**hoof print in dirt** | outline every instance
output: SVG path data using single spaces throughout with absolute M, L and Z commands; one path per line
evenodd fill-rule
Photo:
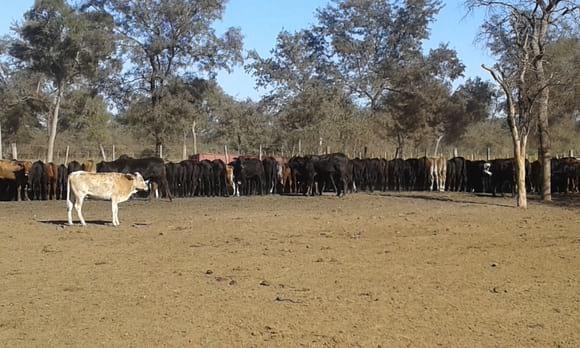
M 262 286 L 270 286 L 270 283 L 268 281 L 264 280 L 262 280 L 259 284 Z
M 208 270 L 204 273 L 207 275 L 209 275 L 213 274 L 213 271 L 212 270 Z

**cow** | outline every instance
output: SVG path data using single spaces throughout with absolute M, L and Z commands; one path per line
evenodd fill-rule
M 493 197 L 499 192 L 503 198 L 505 192 L 511 192 L 513 197 L 515 194 L 515 178 L 516 172 L 515 167 L 515 163 L 513 159 L 495 159 L 490 162 L 489 172 L 491 173 L 491 190 Z
M 278 164 L 275 158 L 271 157 L 267 157 L 262 160 L 265 176 L 265 191 L 267 195 L 273 193 L 276 187 L 278 167 Z
M 99 162 L 96 166 L 97 172 L 106 172 L 129 173 L 139 172 L 143 177 L 146 180 L 159 186 L 163 194 L 171 201 L 172 197 L 167 179 L 164 161 L 161 158 L 153 157 L 137 159 L 129 158 L 118 159 L 114 161 L 106 162 Z
M 563 157 L 565 158 L 553 159 L 551 160 L 552 182 L 552 191 L 563 193 L 576 192 L 578 188 L 578 177 L 580 174 L 580 162 L 575 157 Z
M 447 174 L 446 189 L 449 191 L 466 191 L 467 179 L 467 175 L 466 162 L 463 157 L 455 157 L 447 160 Z
M 404 178 L 403 176 L 405 172 L 405 168 L 407 164 L 402 158 L 396 158 L 388 162 L 388 178 L 390 182 L 388 187 L 392 190 L 399 191 L 404 188 Z
M 83 171 L 96 173 L 97 171 L 96 165 L 94 161 L 92 160 L 86 160 L 82 165 L 82 169 Z
M 58 170 L 58 166 L 51 162 L 46 164 L 45 165 L 45 169 L 47 185 L 48 199 L 52 200 L 57 198 L 57 192 Z
M 291 193 L 292 191 L 293 186 L 292 175 L 292 171 L 288 162 L 282 164 L 279 168 L 280 172 L 279 176 L 280 174 L 281 193 Z
M 447 160 L 443 157 L 434 157 L 430 159 L 431 166 L 429 171 L 430 185 L 430 191 L 433 191 L 435 188 L 435 184 L 438 191 L 443 192 L 445 188 L 447 169 Z
M 72 209 L 75 208 L 82 225 L 86 227 L 86 223 L 82 214 L 82 205 L 84 200 L 87 196 L 99 199 L 111 200 L 112 208 L 112 223 L 115 227 L 120 225 L 118 214 L 118 204 L 127 201 L 132 195 L 138 191 L 148 191 L 148 184 L 144 180 L 140 173 L 94 173 L 82 171 L 78 171 L 69 175 L 67 185 L 67 206 L 68 224 L 73 226 L 72 217 Z M 74 205 L 71 199 L 71 191 L 75 199 Z
M 314 155 L 310 156 L 306 156 L 306 165 L 307 191 L 311 192 L 313 196 L 316 191 L 314 187 L 315 181 L 318 185 L 318 192 L 321 196 L 326 183 L 330 183 L 335 192 L 338 197 L 346 195 L 348 175 L 348 159 L 343 153 L 333 153 L 335 154 L 322 155 L 318 156 Z
M 483 193 L 487 192 L 491 186 L 491 180 L 492 174 L 489 170 L 491 166 L 491 163 L 481 160 L 474 161 L 466 160 L 466 165 L 467 181 L 466 186 L 467 192 Z
M 356 192 L 359 190 L 366 190 L 367 180 L 366 165 L 366 161 L 359 158 L 356 158 L 350 161 L 352 169 L 353 190 Z
M 213 172 L 212 165 L 211 161 L 207 160 L 203 160 L 199 162 L 196 162 L 196 165 L 199 169 L 198 181 L 199 183 L 199 196 L 206 196 L 208 197 L 213 195 Z
M 83 170 L 82 167 L 82 165 L 78 162 L 74 160 L 70 162 L 69 161 L 67 168 L 67 175 L 69 175 L 74 172 Z
M 543 175 L 542 170 L 543 170 L 541 162 L 537 160 L 531 163 L 531 192 L 541 194 L 543 185 L 542 181 Z
M 66 198 L 67 181 L 68 177 L 68 171 L 67 167 L 63 164 L 62 164 L 58 167 L 57 174 L 57 182 L 56 195 L 56 199 L 61 200 L 67 199 Z
M 264 193 L 265 173 L 262 161 L 256 158 L 238 157 L 233 162 L 234 179 L 243 195 L 250 195 L 255 192 L 262 196 Z
M 0 160 L 0 185 L 3 189 L 2 199 L 15 200 L 19 201 L 22 199 L 28 199 L 26 192 L 26 186 L 27 186 L 29 170 L 30 166 L 21 161 L 14 161 Z
M 367 159 L 363 160 L 365 163 L 366 171 L 366 188 L 372 193 L 376 189 L 381 189 L 383 176 L 382 169 L 381 161 L 377 158 L 373 158 L 371 159 Z
M 226 176 L 228 187 L 234 197 L 239 197 L 240 194 L 238 185 L 234 177 L 234 173 L 233 162 L 232 162 L 226 166 Z
M 220 159 L 216 159 L 211 162 L 212 166 L 213 183 L 213 187 L 214 195 L 219 196 L 229 196 L 227 185 L 227 179 L 226 164 Z
M 29 175 L 29 185 L 31 193 L 30 198 L 33 200 L 47 200 L 47 195 L 48 181 L 45 164 L 41 161 L 35 161 L 32 165 Z

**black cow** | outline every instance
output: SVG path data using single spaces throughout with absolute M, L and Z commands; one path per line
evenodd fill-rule
M 277 178 L 278 164 L 275 158 L 271 157 L 267 157 L 262 160 L 264 169 L 265 179 L 265 190 L 266 194 L 273 193 L 276 186 Z
M 466 186 L 467 192 L 471 192 L 482 193 L 488 192 L 491 186 L 491 178 L 489 169 L 491 165 L 490 163 L 485 161 L 481 160 L 474 161 L 466 160 L 466 171 L 467 181 Z
M 229 196 L 227 184 L 227 180 L 226 165 L 221 159 L 216 159 L 211 162 L 212 166 L 213 184 L 213 189 L 214 195 L 219 196 Z
M 32 165 L 29 175 L 29 185 L 31 192 L 30 196 L 32 200 L 46 200 L 48 191 L 48 177 L 46 171 L 46 167 L 42 161 L 35 161 Z
M 58 167 L 57 182 L 57 186 L 56 193 L 57 199 L 61 199 L 62 200 L 66 199 L 67 184 L 68 174 L 68 167 L 63 164 L 62 164 Z
M 176 176 L 176 168 L 178 164 L 171 162 L 165 164 L 167 181 L 173 196 L 176 197 L 181 195 L 178 194 L 179 188 L 179 183 Z
M 198 178 L 198 196 L 206 196 L 208 197 L 213 195 L 213 178 L 212 165 L 211 161 L 207 160 L 203 160 L 195 163 L 199 171 Z
M 382 164 L 378 158 L 373 158 L 371 159 L 365 159 L 366 169 L 366 180 L 368 191 L 372 192 L 377 189 L 380 190 L 382 189 L 384 175 L 383 174 Z
M 331 154 L 318 156 L 306 156 L 307 161 L 306 165 L 307 181 L 308 190 L 313 194 L 317 191 L 314 188 L 315 180 L 318 185 L 318 193 L 322 194 L 325 184 L 330 183 L 337 196 L 343 196 L 346 194 L 348 174 L 348 158 L 342 153 Z
M 145 180 L 149 180 L 157 184 L 164 195 L 171 201 L 172 197 L 167 179 L 167 174 L 164 162 L 161 158 L 154 157 L 137 159 L 129 158 L 118 159 L 110 162 L 101 162 L 97 164 L 97 172 L 108 172 L 131 173 L 139 172 Z
M 262 161 L 256 158 L 238 157 L 233 161 L 232 166 L 233 164 L 234 179 L 239 186 L 240 193 L 246 195 L 250 195 L 255 192 L 260 195 L 264 194 L 265 173 Z
M 446 185 L 446 189 L 449 191 L 467 191 L 467 175 L 466 160 L 462 157 L 455 157 L 448 160 L 447 164 Z
M 565 157 L 558 159 L 552 158 L 551 163 L 551 170 L 552 174 L 551 179 L 552 192 L 566 193 L 575 192 L 578 188 L 578 177 L 580 173 L 580 165 L 578 160 L 573 157 Z
M 307 183 L 307 177 L 308 173 L 307 166 L 313 165 L 304 157 L 296 156 L 291 158 L 288 162 L 288 166 L 290 167 L 292 180 L 291 178 L 292 185 L 291 192 L 296 193 L 303 192 L 301 193 L 306 194 L 308 190 Z
M 531 163 L 531 176 L 530 174 L 531 181 L 531 192 L 538 193 L 538 194 L 542 192 L 543 182 L 542 184 L 543 178 L 543 172 L 542 163 L 537 160 Z
M 353 184 L 354 191 L 365 191 L 367 186 L 366 161 L 356 158 L 350 161 L 350 165 L 352 168 L 352 178 L 354 185 Z
M 401 191 L 401 189 L 404 189 L 404 178 L 403 176 L 405 172 L 406 162 L 400 158 L 396 158 L 388 162 L 388 170 L 389 188 L 392 190 Z
M 491 191 L 494 197 L 498 192 L 503 196 L 505 192 L 511 192 L 513 197 L 515 194 L 515 176 L 516 174 L 515 163 L 513 159 L 495 159 L 490 162 L 491 165 L 489 170 L 491 173 Z
M 79 162 L 72 160 L 74 161 L 69 162 L 67 169 L 67 175 L 69 175 L 73 172 L 82 170 L 82 166 Z

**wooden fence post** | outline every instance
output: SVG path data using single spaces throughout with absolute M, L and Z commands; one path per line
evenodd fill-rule
M 64 164 L 67 165 L 68 165 L 69 151 L 69 147 L 67 144 L 65 155 L 65 160 Z
M 224 145 L 224 152 L 226 163 L 227 165 L 229 162 L 228 148 L 227 145 Z
M 299 156 L 302 156 L 302 146 L 301 139 L 299 139 L 298 142 L 298 152 Z
M 193 121 L 192 126 L 193 145 L 193 153 L 194 155 L 198 154 L 197 147 L 197 142 L 196 127 L 196 123 L 197 122 Z
M 455 147 L 453 150 L 453 157 L 458 157 L 458 149 Z
M 11 143 L 12 157 L 13 160 L 17 160 L 18 158 L 18 154 L 17 147 L 16 143 Z
M 259 148 L 259 159 L 261 162 L 262 158 L 262 146 L 260 143 Z
M 101 144 L 99 145 L 101 153 L 103 160 L 103 161 L 107 161 L 107 160 L 106 156 L 105 151 L 102 145 Z
M 112 159 L 113 161 L 116 160 L 116 151 L 115 151 L 116 149 L 114 143 L 112 146 Z M 68 146 L 67 147 L 68 149 Z
M 488 145 L 486 155 L 486 160 L 489 161 L 491 160 L 491 149 Z

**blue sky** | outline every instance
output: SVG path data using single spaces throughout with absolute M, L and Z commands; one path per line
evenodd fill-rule
M 315 22 L 314 14 L 316 9 L 329 3 L 329 0 L 229 0 L 225 15 L 222 22 L 216 24 L 218 30 L 229 27 L 240 27 L 244 36 L 244 46 L 246 50 L 255 49 L 263 56 L 268 55 L 275 43 L 277 34 L 283 29 L 293 31 L 309 26 Z M 425 45 L 426 49 L 437 47 L 440 42 L 449 43 L 449 46 L 457 51 L 460 58 L 466 66 L 465 77 L 480 76 L 485 79 L 489 78 L 480 67 L 482 63 L 491 65 L 493 60 L 480 44 L 474 43 L 478 28 L 482 18 L 482 13 L 467 14 L 462 0 L 447 0 L 435 23 L 431 26 L 431 39 Z M 239 99 L 251 98 L 257 100 L 263 91 L 256 91 L 253 78 L 244 72 L 243 67 L 237 67 L 231 75 L 223 72 L 218 75 L 218 81 L 227 93 Z M 35 0 L 20 0 L 16 1 L 6 1 L 0 13 L 0 35 L 7 34 L 13 22 L 21 19 L 25 11 L 32 6 Z

